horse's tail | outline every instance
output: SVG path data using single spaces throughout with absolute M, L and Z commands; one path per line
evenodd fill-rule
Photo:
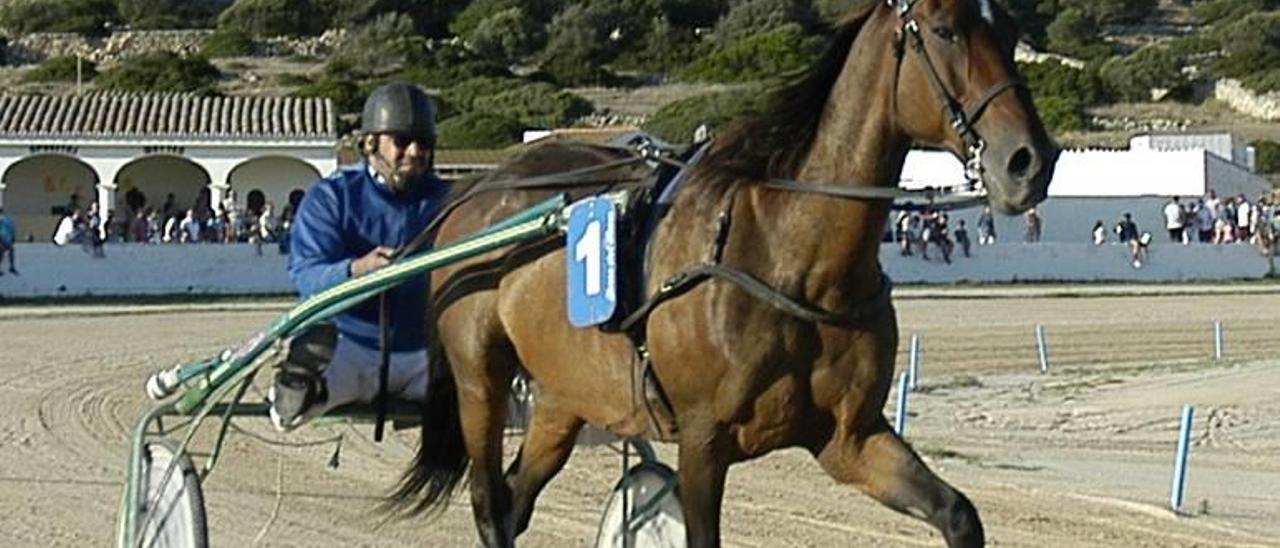
M 421 442 L 411 467 L 404 472 L 396 488 L 383 501 L 384 508 L 403 517 L 432 514 L 446 506 L 453 492 L 466 473 L 470 460 L 465 448 L 460 420 L 456 384 L 450 370 L 446 354 L 434 335 L 430 344 L 430 366 L 436 373 L 429 383 L 428 395 L 423 405 Z

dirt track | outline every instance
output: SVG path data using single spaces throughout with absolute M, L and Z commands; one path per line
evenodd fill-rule
M 908 290 L 897 301 L 904 344 L 913 331 L 924 337 L 923 392 L 912 396 L 907 438 L 939 473 L 968 494 L 981 510 L 992 546 L 1280 546 L 1280 370 L 1274 326 L 1280 319 L 1280 294 L 1069 298 L 989 298 L 1009 291 L 974 290 L 981 298 L 913 298 Z M 0 546 L 101 546 L 113 543 L 128 431 L 146 404 L 140 382 L 156 368 L 211 355 L 266 324 L 279 310 L 270 302 L 263 306 L 141 310 L 124 307 L 0 308 Z M 254 543 L 285 546 L 473 546 L 476 542 L 464 494 L 435 522 L 377 524 L 373 506 L 411 455 L 417 434 L 401 433 L 382 445 L 372 444 L 369 426 L 326 426 L 281 438 L 251 420 L 251 431 L 292 444 L 343 436 L 341 467 L 326 469 L 334 444 L 277 448 L 235 432 L 218 468 L 205 485 L 214 546 L 242 546 Z M 932 529 L 831 482 L 803 452 L 786 451 L 732 469 L 725 501 L 724 534 L 728 546 L 942 546 Z M 606 447 L 581 448 L 544 494 L 522 547 L 581 546 L 592 540 L 604 498 L 620 474 L 620 459 Z M 1198 406 L 1185 518 L 1166 511 L 1179 409 L 1186 402 Z M 1046 324 L 1053 374 L 1038 375 L 1032 325 Z M 1226 324 L 1228 365 L 1209 362 L 1213 319 Z M 673 447 L 660 447 L 668 463 L 673 461 Z

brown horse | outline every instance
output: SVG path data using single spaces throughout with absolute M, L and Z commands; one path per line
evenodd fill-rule
M 772 111 L 721 136 L 697 168 L 653 237 L 648 293 L 655 294 L 664 279 L 710 261 L 756 277 L 787 297 L 849 321 L 816 321 L 789 314 L 724 279 L 713 278 L 658 306 L 647 319 L 647 343 L 656 377 L 665 388 L 678 430 L 678 473 L 689 547 L 719 546 L 721 503 L 728 466 L 786 447 L 805 447 L 833 479 L 853 486 L 891 508 L 927 521 L 940 530 L 950 546 L 981 546 L 985 540 L 979 516 L 968 498 L 933 474 L 887 423 L 881 411 L 892 379 L 898 332 L 877 255 L 891 202 L 886 199 L 838 197 L 821 191 L 862 187 L 894 187 L 913 141 L 945 147 L 981 170 L 992 206 L 1006 213 L 1021 212 L 1044 199 L 1058 151 L 1046 132 L 1012 61 L 1016 32 L 1009 14 L 989 0 L 881 0 L 855 9 L 838 28 L 833 44 L 804 78 L 782 91 Z M 483 545 L 509 547 L 528 524 L 537 494 L 565 463 L 585 422 L 624 436 L 653 436 L 644 406 L 632 403 L 633 344 L 622 334 L 569 327 L 564 299 L 565 260 L 562 242 L 550 240 L 497 252 L 433 273 L 437 304 L 436 340 L 443 346 L 455 384 L 441 382 L 419 454 L 392 501 L 418 511 L 439 507 L 471 462 L 470 494 Z M 613 149 L 572 144 L 538 147 L 498 169 L 483 185 L 602 164 L 623 157 Z M 475 195 L 452 212 L 440 229 L 440 241 L 451 241 L 532 205 L 547 193 L 505 190 Z M 508 386 L 521 366 L 537 382 L 537 401 L 517 460 L 504 476 L 501 459 Z M 633 177 L 635 168 L 618 168 L 617 179 Z M 455 395 L 459 415 L 449 413 Z

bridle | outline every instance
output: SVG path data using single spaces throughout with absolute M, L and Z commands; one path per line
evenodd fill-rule
M 1007 76 L 990 87 L 972 103 L 965 105 L 946 87 L 929 53 L 913 10 L 918 0 L 885 0 L 886 4 L 898 15 L 901 21 L 895 46 L 895 69 L 892 100 L 894 116 L 899 113 L 898 96 L 902 64 L 905 58 L 907 46 L 921 58 L 931 89 L 953 128 L 964 142 L 968 156 L 964 161 L 965 175 L 968 183 L 960 186 L 911 190 L 895 188 L 805 182 L 773 178 L 764 185 L 775 189 L 818 194 L 839 198 L 865 200 L 922 199 L 932 206 L 951 207 L 966 207 L 985 200 L 986 192 L 983 181 L 984 168 L 981 157 L 987 145 L 974 126 L 993 100 L 1009 89 L 1027 89 L 1027 83 L 1021 78 Z

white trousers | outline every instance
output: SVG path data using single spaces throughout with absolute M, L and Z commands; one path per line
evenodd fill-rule
M 363 346 L 340 334 L 335 347 L 333 359 L 326 369 L 323 375 L 328 393 L 327 401 L 318 405 L 319 409 L 309 410 L 306 415 L 316 416 L 341 405 L 355 402 L 372 403 L 378 394 L 381 359 L 380 350 Z M 425 400 L 429 378 L 426 349 L 417 351 L 391 353 L 389 365 L 388 394 L 397 398 L 421 402 Z

